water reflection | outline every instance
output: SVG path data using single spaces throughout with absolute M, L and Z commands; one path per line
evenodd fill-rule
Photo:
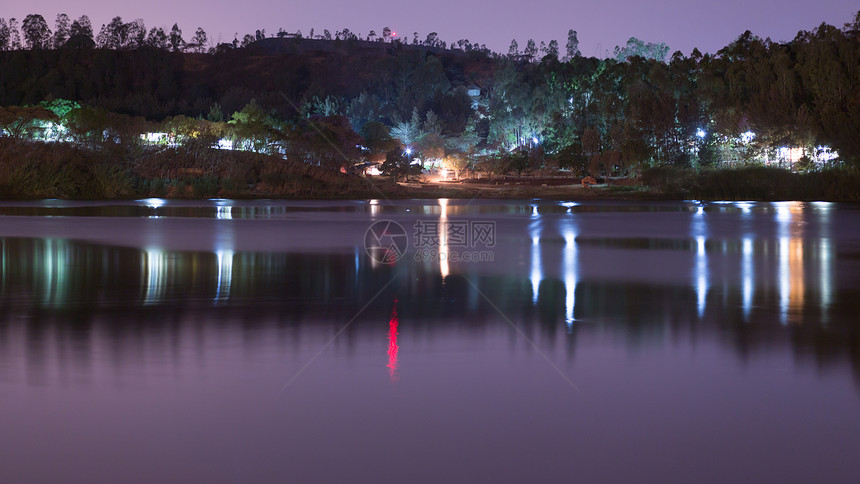
M 67 300 L 69 257 L 69 246 L 68 241 L 52 239 L 46 239 L 44 242 L 44 259 L 38 262 L 41 267 L 37 267 L 37 271 L 41 272 L 44 276 L 41 292 L 43 293 L 42 303 L 45 304 L 54 301 L 65 303 Z
M 397 300 L 394 300 L 392 311 L 389 321 L 388 342 L 388 362 L 387 367 L 389 371 L 389 375 L 391 383 L 395 383 L 399 380 L 398 367 L 398 357 L 399 347 L 397 342 L 398 334 L 399 318 L 397 312 Z
M 141 274 L 144 274 L 144 288 L 145 292 L 144 301 L 144 305 L 151 305 L 160 302 L 164 297 L 167 285 L 168 271 L 169 267 L 168 256 L 164 251 L 155 248 L 145 250 L 145 258 L 142 262 Z
M 167 203 L 167 200 L 159 198 L 150 198 L 148 199 L 139 200 L 146 206 L 154 210 L 159 208 L 163 206 Z
M 744 317 L 744 321 L 748 322 L 752 310 L 755 275 L 755 268 L 753 260 L 753 238 L 748 236 L 743 238 L 742 243 L 742 264 L 741 268 L 742 282 L 742 301 Z
M 227 474 L 248 482 L 369 480 L 362 474 L 345 476 L 339 469 L 390 469 L 392 480 L 445 481 L 449 463 L 468 461 L 467 480 L 564 482 L 574 467 L 589 480 L 627 481 L 636 478 L 612 463 L 632 455 L 635 472 L 671 482 L 681 461 L 700 471 L 690 481 L 727 480 L 775 469 L 766 481 L 857 481 L 843 450 L 857 447 L 857 399 L 860 389 L 860 279 L 860 211 L 848 205 L 755 203 L 623 205 L 529 201 L 510 204 L 449 201 L 411 201 L 400 204 L 351 202 L 326 207 L 332 213 L 295 214 L 295 207 L 253 206 L 214 200 L 201 219 L 180 221 L 202 232 L 183 251 L 167 243 L 172 202 L 157 208 L 159 220 L 148 219 L 153 209 L 137 201 L 140 221 L 123 224 L 132 235 L 123 244 L 33 236 L 0 236 L 0 385 L 5 441 L 0 481 L 92 482 L 91 468 L 106 472 L 99 481 L 124 482 L 131 473 L 145 483 L 165 481 L 156 471 L 201 482 L 219 482 Z M 492 263 L 418 262 L 407 256 L 396 264 L 372 264 L 361 245 L 296 245 L 308 229 L 327 238 L 348 240 L 345 219 L 357 218 L 360 233 L 378 216 L 411 227 L 418 218 L 440 224 L 485 219 L 494 213 L 499 235 Z M 0 229 L 54 224 L 58 221 L 4 216 Z M 253 214 L 289 213 L 314 223 L 292 226 L 293 220 L 241 220 Z M 248 241 L 268 236 L 286 225 L 281 246 L 256 247 Z M 801 476 L 786 466 L 826 462 Z M 275 395 L 286 379 L 303 371 L 289 391 Z M 457 239 L 444 229 L 446 250 L 458 250 Z M 559 377 L 559 371 L 584 390 L 577 395 Z M 339 455 L 343 466 L 330 466 L 330 455 Z M 58 466 L 34 466 L 33 456 Z
M 448 239 L 449 235 L 448 212 L 448 199 L 439 199 L 439 223 L 437 228 L 439 237 L 439 247 L 438 251 L 439 265 L 439 269 L 443 281 L 450 274 L 449 259 L 449 246 Z
M 542 223 L 538 220 L 532 222 L 530 225 L 531 251 L 530 272 L 530 279 L 532 290 L 532 300 L 534 304 L 537 304 L 539 297 L 539 290 L 540 284 L 544 277 L 543 275 L 541 261 L 541 245 L 540 240 L 542 229 Z
M 703 317 L 705 312 L 707 301 L 708 283 L 708 260 L 706 248 L 707 234 L 708 226 L 705 217 L 704 206 L 700 204 L 697 208 L 692 224 L 691 231 L 695 241 L 696 252 L 694 270 L 694 281 L 697 298 L 697 308 L 699 319 Z
M 264 318 L 284 314 L 296 324 L 314 318 L 329 321 L 356 312 L 394 276 L 390 297 L 400 301 L 389 321 L 406 317 L 448 325 L 463 320 L 481 326 L 494 319 L 479 293 L 486 293 L 510 318 L 574 335 L 583 330 L 575 321 L 618 322 L 628 336 L 647 328 L 660 334 L 668 320 L 682 326 L 696 321 L 709 323 L 694 331 L 707 331 L 711 324 L 730 329 L 745 353 L 756 343 L 765 347 L 773 341 L 753 342 L 744 326 L 762 328 L 774 323 L 796 329 L 803 325 L 805 338 L 791 343 L 816 347 L 817 352 L 843 351 L 848 343 L 842 340 L 813 341 L 814 335 L 826 330 L 857 333 L 851 322 L 858 302 L 838 286 L 836 263 L 849 268 L 855 259 L 839 258 L 832 220 L 836 209 L 827 204 L 753 204 L 743 203 L 657 211 L 664 237 L 606 235 L 605 210 L 590 212 L 580 205 L 526 204 L 506 222 L 505 243 L 496 247 L 497 263 L 449 263 L 444 256 L 431 263 L 401 262 L 395 267 L 372 264 L 359 246 L 332 252 L 254 252 L 237 249 L 238 219 L 213 219 L 212 237 L 200 251 L 170 251 L 158 245 L 161 219 L 140 236 L 148 245 L 143 249 L 113 247 L 61 239 L 0 238 L 0 307 L 10 322 L 20 315 L 30 321 L 74 319 L 79 324 L 93 324 L 117 305 L 125 308 L 144 307 L 154 319 L 203 307 L 236 308 Z M 412 208 L 419 215 L 426 213 L 443 225 L 469 215 L 469 207 L 443 200 Z M 449 251 L 448 231 L 440 227 L 440 253 Z M 620 220 L 636 229 L 639 212 Z M 480 292 L 462 280 L 464 274 L 478 285 Z M 396 369 L 396 349 L 388 362 Z M 564 211 L 544 211 L 544 207 L 563 207 Z M 850 220 L 852 212 L 839 212 Z
M 561 231 L 565 240 L 563 259 L 563 268 L 565 292 L 565 320 L 569 332 L 572 328 L 575 318 L 575 302 L 577 279 L 577 253 L 575 225 L 573 220 L 565 219 L 562 223 Z
M 708 262 L 706 250 L 706 238 L 701 235 L 696 235 L 696 244 L 695 285 L 697 296 L 697 306 L 699 317 L 703 317 L 706 309 L 708 285 Z
M 220 250 L 216 252 L 218 270 L 217 277 L 217 287 L 216 291 L 215 302 L 224 301 L 229 299 L 230 295 L 232 281 L 233 259 L 234 253 L 229 250 Z

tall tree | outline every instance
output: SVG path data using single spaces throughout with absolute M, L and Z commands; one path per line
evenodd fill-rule
M 123 47 L 129 49 L 135 49 L 145 45 L 145 41 L 147 32 L 143 19 L 136 19 L 133 21 L 124 25 L 124 29 L 125 37 Z
M 206 32 L 201 28 L 203 27 L 198 27 L 194 35 L 191 40 L 192 48 L 197 52 L 201 53 L 206 51 L 208 41 Z
M 577 32 L 571 28 L 568 33 L 568 39 L 566 45 L 566 54 L 563 60 L 567 62 L 581 55 L 579 49 L 579 42 L 577 36 Z
M 558 60 L 559 52 L 559 43 L 555 40 L 551 40 L 548 45 L 547 49 L 546 54 L 552 57 L 553 59 Z
M 382 33 L 383 41 L 388 42 L 391 40 L 392 32 L 390 28 L 386 26 L 386 27 L 383 28 Z
M 93 30 L 91 22 L 88 16 L 82 15 L 80 18 L 72 22 L 70 30 L 70 37 L 81 36 L 93 40 Z
M 5 19 L 0 18 L 0 51 L 4 51 L 9 48 L 10 36 L 10 32 L 9 27 Z
M 182 37 L 182 30 L 177 26 L 179 25 L 175 23 L 172 27 L 169 36 L 169 41 L 172 51 L 175 52 L 180 51 L 184 47 L 185 43 Z
M 508 56 L 509 58 L 513 59 L 519 56 L 519 48 L 516 39 L 512 39 L 511 43 L 509 47 Z
M 424 42 L 424 45 L 430 47 L 438 47 L 440 42 L 438 36 L 437 32 L 432 32 L 427 35 L 427 36 Z
M 54 48 L 62 47 L 66 42 L 70 36 L 70 19 L 67 14 L 61 13 L 57 15 L 55 22 L 55 29 L 52 41 L 52 44 Z
M 168 50 L 170 46 L 169 40 L 167 35 L 162 27 L 152 28 L 149 32 L 145 41 L 145 45 L 155 48 L 163 50 Z
M 96 38 L 96 44 L 99 48 L 116 50 L 124 47 L 127 40 L 127 28 L 121 17 L 116 16 L 106 25 L 102 26 Z
M 414 108 L 410 119 L 406 121 L 395 123 L 394 127 L 391 129 L 390 134 L 408 148 L 411 148 L 418 140 L 422 133 L 421 128 L 421 120 L 417 108 Z
M 21 43 L 20 33 L 18 27 L 18 23 L 17 19 L 13 17 L 9 19 L 8 24 L 10 34 L 9 43 L 9 48 L 12 50 L 20 50 L 22 46 Z
M 35 14 L 31 14 L 26 16 L 22 24 L 22 29 L 27 48 L 32 49 L 41 49 L 50 46 L 51 32 L 46 21 L 41 15 Z
M 529 62 L 532 62 L 536 60 L 538 51 L 534 39 L 528 39 L 526 47 L 524 51 L 524 54 Z

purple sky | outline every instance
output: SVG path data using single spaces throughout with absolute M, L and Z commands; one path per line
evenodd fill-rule
M 75 18 L 83 13 L 89 15 L 96 31 L 117 14 L 127 21 L 142 17 L 149 28 L 178 22 L 188 40 L 198 26 L 203 27 L 213 42 L 232 40 L 234 33 L 242 34 L 265 28 L 272 35 L 281 27 L 290 32 L 300 29 L 306 36 L 312 27 L 320 34 L 325 27 L 333 32 L 346 28 L 365 37 L 371 28 L 379 34 L 384 26 L 389 26 L 401 36 L 410 39 L 416 30 L 422 39 L 433 30 L 449 43 L 462 38 L 485 44 L 493 50 L 506 52 L 512 38 L 517 38 L 521 50 L 529 37 L 538 41 L 556 39 L 563 50 L 568 29 L 577 30 L 582 54 L 603 56 L 632 35 L 649 42 L 666 42 L 674 53 L 678 49 L 688 55 L 694 46 L 705 52 L 715 52 L 748 29 L 758 36 L 790 41 L 800 29 L 809 30 L 824 22 L 839 26 L 851 20 L 859 7 L 855 0 L 821 0 L 814 2 L 795 0 L 714 0 L 710 2 L 671 0 L 638 1 L 634 0 L 575 1 L 551 0 L 512 1 L 508 0 L 437 0 L 420 2 L 381 0 L 347 1 L 340 0 L 290 1 L 259 0 L 192 2 L 157 0 L 108 4 L 93 0 L 80 0 L 72 5 L 66 0 L 39 0 L 33 3 L 17 2 L 0 8 L 0 17 L 23 19 L 28 13 L 40 13 L 53 25 L 57 13 L 64 12 Z

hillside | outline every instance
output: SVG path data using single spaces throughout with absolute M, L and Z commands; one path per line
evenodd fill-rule
M 497 65 L 484 54 L 380 42 L 265 38 L 245 48 L 219 50 L 212 54 L 176 53 L 145 47 L 132 50 L 106 50 L 77 45 L 54 50 L 0 51 L 0 106 L 29 105 L 53 98 L 70 99 L 112 111 L 154 119 L 181 114 L 206 117 L 217 103 L 224 117 L 242 109 L 252 98 L 266 108 L 287 116 L 312 98 L 352 99 L 364 92 L 389 92 L 408 87 L 412 97 L 431 97 L 439 87 L 446 91 L 473 83 L 489 85 Z M 408 118 L 411 107 L 403 114 Z M 426 88 L 427 93 L 415 92 Z

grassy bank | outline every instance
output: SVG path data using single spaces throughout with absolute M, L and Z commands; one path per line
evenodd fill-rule
M 0 138 L 0 199 L 31 199 L 52 198 L 75 199 L 122 199 L 147 197 L 190 198 L 230 197 L 239 198 L 366 198 L 379 196 L 379 192 L 359 177 L 281 159 L 277 157 L 248 152 L 207 150 L 202 157 L 176 148 L 134 152 L 123 151 L 111 146 L 101 146 L 91 150 L 68 144 L 34 143 Z
M 772 201 L 787 200 L 810 201 L 820 200 L 827 201 L 860 201 L 860 170 L 848 168 L 834 168 L 804 173 L 792 173 L 782 168 L 754 167 L 696 170 L 661 167 L 648 169 L 642 174 L 642 182 L 657 196 L 670 199 L 735 200 L 753 200 Z

